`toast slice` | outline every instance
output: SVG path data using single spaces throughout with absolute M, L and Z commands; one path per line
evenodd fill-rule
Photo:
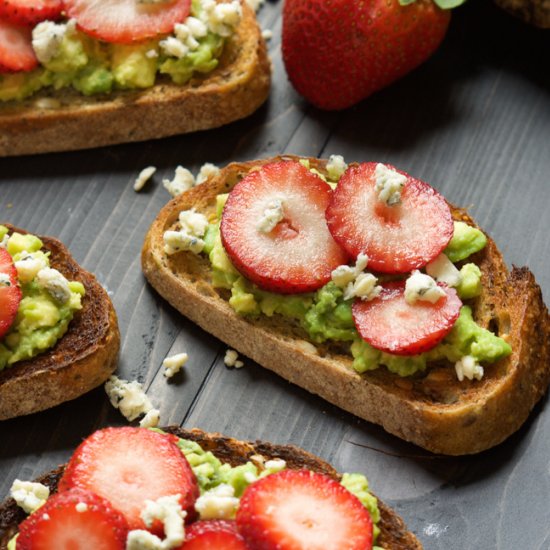
M 235 34 L 227 41 L 218 68 L 205 75 L 197 75 L 185 85 L 175 85 L 167 76 L 151 88 L 138 91 L 120 91 L 98 96 L 86 97 L 71 89 L 56 91 L 46 89 L 23 101 L 0 104 L 0 157 L 91 148 L 107 145 L 153 139 L 218 127 L 250 115 L 266 100 L 270 89 L 271 71 L 264 41 L 253 10 L 243 1 L 243 17 Z M 61 106 L 51 109 L 40 108 L 40 98 L 55 98 Z
M 476 453 L 500 443 L 519 428 L 550 383 L 549 316 L 533 274 L 526 268 L 514 268 L 509 272 L 494 242 L 489 238 L 486 248 L 469 258 L 482 270 L 483 293 L 471 303 L 475 321 L 508 340 L 513 350 L 512 355 L 488 367 L 482 381 L 457 381 L 454 369 L 435 365 L 421 376 L 403 378 L 382 368 L 359 375 L 352 367 L 352 357 L 333 344 L 311 346 L 302 328 L 279 316 L 246 318 L 237 314 L 229 305 L 225 291 L 214 288 L 211 283 L 211 268 L 207 258 L 187 252 L 167 256 L 164 252 L 163 233 L 176 225 L 179 212 L 192 207 L 207 215 L 215 213 L 217 194 L 226 193 L 252 168 L 272 161 L 296 157 L 280 157 L 276 159 L 230 164 L 217 176 L 170 201 L 160 212 L 147 234 L 142 251 L 142 268 L 151 285 L 180 312 L 233 348 L 290 381 L 359 417 L 382 426 L 388 432 L 436 453 L 459 455 Z M 465 210 L 451 206 L 453 218 L 478 227 Z M 312 167 L 324 173 L 326 161 L 309 159 Z
M 305 469 L 324 474 L 334 479 L 339 480 L 341 476 L 332 466 L 318 457 L 292 445 L 276 445 L 263 441 L 249 442 L 241 441 L 215 433 L 207 433 L 197 429 L 187 430 L 174 426 L 162 429 L 179 437 L 195 441 L 206 451 L 210 451 L 223 462 L 235 466 L 246 463 L 254 455 L 261 455 L 267 459 L 281 458 L 286 461 L 288 469 Z M 403 521 L 393 510 L 378 499 L 378 503 L 381 519 L 378 525 L 382 529 L 376 544 L 387 550 L 421 550 L 422 546 L 414 534 L 408 531 Z M 26 515 L 16 504 L 14 500 L 10 498 L 0 505 L 0 550 L 6 550 L 8 541 L 16 534 L 18 524 L 25 519 Z M 37 481 L 48 486 L 52 492 L 56 490 L 58 482 L 64 470 L 64 466 L 61 466 L 51 472 L 40 477 Z
M 84 285 L 86 293 L 82 301 L 83 308 L 75 314 L 65 335 L 49 350 L 29 360 L 21 361 L 0 371 L 0 420 L 26 415 L 49 408 L 82 395 L 103 383 L 116 368 L 120 339 L 116 313 L 107 293 L 93 275 L 81 268 L 71 256 L 67 248 L 57 239 L 41 236 L 44 250 L 51 252 L 50 265 L 70 280 L 80 281 Z M 3 224 L 12 232 L 27 233 L 8 224 Z

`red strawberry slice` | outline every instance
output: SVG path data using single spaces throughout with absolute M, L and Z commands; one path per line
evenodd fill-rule
M 248 548 L 242 536 L 238 533 L 235 521 L 219 520 L 212 520 L 210 521 L 200 521 L 193 523 L 190 527 L 186 529 L 186 536 L 185 541 L 179 550 L 209 550 L 213 549 L 220 550 L 247 550 Z
M 369 269 L 386 273 L 404 273 L 422 267 L 439 255 L 451 239 L 454 227 L 450 209 L 444 198 L 429 185 L 389 165 L 387 167 L 406 176 L 407 180 L 401 192 L 401 204 L 388 206 L 378 199 L 375 176 L 376 163 L 364 163 L 349 168 L 340 180 L 332 198 L 326 214 L 328 226 L 335 240 L 354 257 L 363 252 L 369 256 Z
M 130 43 L 145 40 L 166 33 L 170 33 L 174 28 L 175 24 L 184 21 L 190 13 L 191 0 L 174 0 L 158 3 L 140 3 L 135 0 L 65 0 L 65 8 L 68 17 L 76 20 L 79 28 L 84 32 L 96 38 L 112 43 Z
M 38 61 L 32 47 L 32 34 L 30 29 L 25 27 L 17 26 L 0 19 L 0 73 L 24 71 L 30 71 L 38 66 Z
M 90 490 L 107 499 L 125 516 L 131 529 L 146 529 L 140 514 L 145 508 L 145 500 L 156 500 L 160 497 L 181 494 L 181 507 L 192 515 L 194 503 L 199 494 L 198 484 L 190 466 L 171 436 L 141 428 L 123 427 L 121 428 L 109 428 L 95 432 L 78 447 L 69 462 L 59 485 L 60 491 L 76 487 Z
M 37 511 L 20 524 L 17 542 L 17 550 L 49 550 L 53 549 L 88 550 L 125 550 L 128 530 L 128 525 L 123 515 L 119 512 L 105 499 L 88 491 L 74 489 L 61 493 L 55 494 Z
M 366 550 L 372 548 L 372 522 L 368 512 L 358 499 L 337 482 L 323 475 L 304 470 L 284 470 L 261 479 L 248 487 L 242 497 L 236 520 L 239 531 L 251 548 L 266 550 L 325 550 L 329 549 L 348 550 Z
M 20 25 L 33 26 L 44 20 L 56 20 L 61 16 L 63 9 L 63 4 L 62 0 L 0 0 L 0 19 L 11 23 Z
M 19 305 L 22 298 L 22 292 L 18 285 L 17 272 L 12 257 L 4 248 L 0 248 L 0 339 L 6 334 L 15 320 Z
M 446 295 L 433 304 L 425 301 L 418 301 L 412 305 L 406 302 L 404 295 L 405 281 L 384 283 L 380 296 L 370 301 L 356 300 L 352 307 L 354 322 L 361 337 L 375 348 L 395 355 L 414 355 L 432 349 L 450 332 L 459 315 L 462 304 L 455 290 L 444 285 L 438 285 L 445 290 Z
M 239 271 L 263 289 L 287 294 L 312 291 L 326 284 L 330 279 L 332 270 L 347 261 L 347 255 L 336 243 L 328 230 L 324 213 L 329 202 L 332 191 L 326 183 L 298 162 L 283 161 L 265 165 L 259 170 L 251 172 L 235 186 L 230 194 L 224 209 L 220 229 L 223 244 L 232 262 Z M 281 201 L 283 218 L 269 233 L 259 229 L 259 225 L 267 210 L 277 201 Z

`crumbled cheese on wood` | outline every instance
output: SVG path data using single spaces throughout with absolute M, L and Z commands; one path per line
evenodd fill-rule
M 157 170 L 157 168 L 153 166 L 150 166 L 143 169 L 139 174 L 134 183 L 133 188 L 137 193 L 142 190 L 145 185 L 155 173 Z
M 129 382 L 112 375 L 105 385 L 105 390 L 113 407 L 119 409 L 122 415 L 130 421 L 137 419 L 140 415 L 145 415 L 154 409 L 150 400 L 143 390 L 142 384 L 136 381 Z
M 241 368 L 245 365 L 242 361 L 238 360 L 238 353 L 232 349 L 228 349 L 225 354 L 224 359 L 224 364 L 228 367 Z
M 165 369 L 164 376 L 168 378 L 171 378 L 181 370 L 188 360 L 189 357 L 187 353 L 180 353 L 172 356 L 166 357 L 163 362 L 163 365 Z

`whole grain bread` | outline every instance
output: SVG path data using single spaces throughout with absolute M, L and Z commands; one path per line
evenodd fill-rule
M 0 157 L 82 149 L 114 144 L 147 140 L 218 127 L 250 115 L 266 100 L 270 89 L 271 71 L 264 41 L 253 10 L 243 1 L 243 16 L 237 31 L 227 42 L 218 67 L 207 75 L 197 75 L 185 85 L 176 85 L 167 77 L 162 77 L 153 88 L 136 91 L 120 91 L 88 98 L 69 88 L 56 91 L 45 89 L 25 101 L 0 103 Z M 44 98 L 53 98 L 59 102 L 59 106 L 49 108 Z
M 106 292 L 93 275 L 81 268 L 71 256 L 67 248 L 57 239 L 41 236 L 45 250 L 50 252 L 50 265 L 61 272 L 67 279 L 80 282 L 85 286 L 86 293 L 82 301 L 83 308 L 75 314 L 65 335 L 49 350 L 29 360 L 21 361 L 0 371 L 0 420 L 34 413 L 76 398 L 102 384 L 116 368 L 120 341 L 120 337 L 115 310 Z M 25 232 L 8 224 L 4 224 L 12 231 Z
M 475 320 L 507 340 L 513 348 L 511 356 L 487 367 L 482 380 L 458 382 L 454 369 L 447 365 L 433 364 L 421 375 L 403 378 L 382 368 L 362 374 L 353 371 L 351 355 L 335 344 L 311 345 L 305 332 L 301 327 L 279 316 L 244 317 L 237 314 L 228 304 L 226 291 L 214 288 L 211 283 L 211 268 L 207 258 L 187 252 L 167 256 L 164 252 L 163 233 L 176 226 L 179 212 L 193 207 L 211 217 L 215 211 L 217 194 L 227 192 L 250 170 L 265 163 L 294 157 L 278 157 L 267 160 L 230 164 L 217 176 L 170 201 L 160 212 L 147 233 L 142 252 L 142 267 L 148 282 L 176 309 L 230 346 L 291 382 L 364 419 L 380 425 L 389 432 L 435 453 L 458 455 L 477 453 L 500 443 L 520 427 L 550 382 L 549 334 L 550 326 L 548 312 L 532 273 L 526 268 L 514 268 L 509 272 L 494 242 L 489 238 L 486 248 L 467 260 L 478 264 L 482 272 L 483 292 L 471 303 Z M 478 227 L 465 210 L 451 206 L 453 218 Z M 310 158 L 311 166 L 323 172 L 326 162 Z
M 334 479 L 338 480 L 342 477 L 330 464 L 298 447 L 290 445 L 277 445 L 261 441 L 251 442 L 241 441 L 215 433 L 207 433 L 197 429 L 187 430 L 175 426 L 162 429 L 181 438 L 192 440 L 198 443 L 205 451 L 210 451 L 223 462 L 235 466 L 246 463 L 255 455 L 261 455 L 267 460 L 277 458 L 285 460 L 289 469 L 306 469 L 327 475 Z M 377 544 L 387 550 L 421 550 L 422 546 L 414 534 L 408 531 L 403 521 L 393 510 L 378 499 L 378 504 L 381 515 L 379 526 L 381 530 Z M 26 515 L 16 504 L 14 500 L 10 498 L 0 505 L 0 550 L 6 550 L 8 541 L 16 534 L 18 524 L 25 519 Z M 48 486 L 54 492 L 65 467 L 61 466 L 54 470 L 40 477 L 37 481 Z

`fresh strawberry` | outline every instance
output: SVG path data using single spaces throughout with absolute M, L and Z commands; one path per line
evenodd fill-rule
M 450 19 L 450 12 L 439 8 L 436 4 L 460 4 L 443 0 L 400 0 L 286 0 L 283 11 L 282 54 L 288 75 L 296 90 L 313 104 L 324 109 L 343 109 L 354 104 L 405 75 L 429 58 L 439 45 L 445 35 Z
M 12 257 L 4 248 L 0 248 L 0 339 L 6 334 L 15 320 L 19 305 L 22 298 L 22 293 L 18 284 L 17 273 Z
M 61 16 L 63 9 L 63 4 L 62 0 L 0 0 L 0 19 L 9 22 L 20 25 L 33 26 L 44 20 L 56 20 Z
M 184 21 L 190 13 L 191 0 L 175 0 L 157 3 L 140 3 L 135 0 L 65 0 L 65 8 L 68 17 L 76 20 L 79 28 L 84 32 L 101 40 L 112 43 L 131 43 L 148 39 L 166 33 L 170 33 L 174 28 L 175 24 Z
M 335 243 L 328 230 L 324 213 L 332 193 L 330 187 L 319 177 L 297 162 L 283 161 L 265 165 L 259 170 L 251 172 L 235 186 L 229 196 L 222 215 L 221 234 L 223 244 L 230 258 L 237 269 L 261 288 L 282 293 L 295 293 L 312 291 L 322 286 L 330 280 L 332 270 L 347 261 L 347 254 Z M 281 219 L 271 231 L 260 228 L 267 211 L 276 204 L 280 204 Z
M 328 226 L 335 240 L 354 257 L 363 251 L 369 258 L 369 269 L 386 273 L 403 273 L 422 267 L 439 255 L 451 239 L 454 227 L 450 209 L 444 198 L 429 185 L 387 165 L 386 166 L 406 176 L 407 180 L 401 192 L 401 203 L 390 206 L 379 200 L 375 185 L 375 172 L 377 163 L 364 163 L 348 169 L 339 182 L 326 213 Z
M 30 71 L 38 66 L 38 61 L 32 47 L 32 34 L 30 29 L 28 28 L 12 24 L 0 19 L 0 73 L 5 73 L 23 71 Z
M 209 550 L 213 549 L 220 550 L 247 550 L 248 546 L 245 544 L 244 540 L 237 530 L 235 521 L 219 520 L 212 520 L 210 521 L 200 521 L 193 523 L 190 527 L 186 529 L 185 541 L 179 550 Z
M 367 550 L 372 548 L 372 523 L 369 513 L 357 498 L 337 482 L 323 475 L 305 470 L 285 470 L 265 477 L 249 486 L 245 491 L 242 497 L 236 520 L 239 531 L 251 548 L 266 550 Z
M 61 493 L 57 493 L 50 497 L 44 505 L 20 524 L 16 546 L 18 550 L 60 550 L 64 549 L 77 550 L 125 550 L 128 527 L 126 520 L 108 501 L 91 492 L 78 489 L 74 489 Z
M 375 348 L 395 355 L 412 355 L 421 353 L 432 349 L 449 333 L 458 317 L 462 304 L 455 290 L 444 285 L 438 285 L 445 290 L 446 295 L 433 304 L 425 301 L 418 301 L 413 304 L 407 303 L 404 296 L 405 282 L 397 281 L 383 284 L 380 296 L 370 301 L 356 300 L 352 307 L 354 322 L 361 337 Z
M 140 515 L 145 506 L 145 500 L 156 500 L 160 497 L 181 494 L 181 506 L 192 516 L 194 502 L 199 496 L 198 484 L 190 466 L 171 436 L 141 428 L 124 427 L 120 428 L 109 428 L 95 432 L 78 447 L 69 462 L 59 485 L 60 491 L 76 487 L 90 490 L 107 499 L 125 516 L 131 529 L 144 529 L 145 525 Z

